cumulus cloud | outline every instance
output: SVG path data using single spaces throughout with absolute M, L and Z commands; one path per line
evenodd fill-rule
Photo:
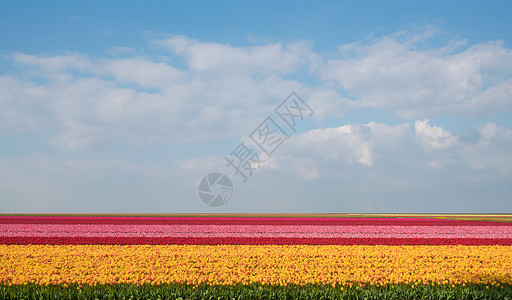
M 299 42 L 290 44 L 284 46 L 280 44 L 272 44 L 244 47 L 235 47 L 225 44 L 203 42 L 183 36 L 177 35 L 164 40 L 157 41 L 157 44 L 164 45 L 177 54 L 185 57 L 189 65 L 192 70 L 204 72 L 208 71 L 220 74 L 228 73 L 245 74 L 266 74 L 271 73 L 284 74 L 298 69 L 305 65 L 308 53 L 312 55 L 310 50 L 311 46 L 305 42 Z
M 508 174 L 512 167 L 512 158 L 508 152 L 512 144 L 512 130 L 493 124 L 486 124 L 476 130 L 479 137 L 476 141 L 466 142 L 462 141 L 462 135 L 455 135 L 440 126 L 430 125 L 427 120 L 414 122 L 414 131 L 410 123 L 404 123 L 393 126 L 374 122 L 366 124 L 349 124 L 334 128 L 328 128 L 312 130 L 291 138 L 280 151 L 286 154 L 273 156 L 268 165 L 263 167 L 263 171 L 278 171 L 284 174 L 295 174 L 298 178 L 309 179 L 299 173 L 305 171 L 299 167 L 306 162 L 315 175 L 311 179 L 324 178 L 326 173 L 343 173 L 348 170 L 367 170 L 371 176 L 381 176 L 396 175 L 407 170 L 415 170 L 421 173 L 430 168 L 438 170 L 447 168 L 452 172 L 460 172 L 459 176 L 468 176 L 478 170 L 490 174 Z M 297 161 L 297 165 L 292 164 Z
M 423 35 L 413 35 L 407 32 L 400 32 L 368 42 L 359 42 L 340 46 L 337 57 L 330 58 L 318 72 L 322 79 L 334 82 L 355 99 L 360 107 L 371 107 L 394 111 L 398 117 L 407 119 L 435 117 L 448 114 L 473 115 L 482 115 L 498 110 L 512 110 L 512 51 L 505 47 L 503 41 L 491 41 L 473 45 L 461 50 L 463 43 L 453 43 L 437 48 L 427 48 L 421 47 L 435 32 Z
M 452 147 L 457 143 L 457 138 L 452 135 L 449 131 L 447 131 L 440 127 L 436 126 L 430 126 L 427 119 L 422 121 L 416 121 L 414 124 L 416 135 L 420 143 L 429 149 L 443 149 L 447 148 Z
M 140 159 L 139 149 L 164 146 L 181 153 L 180 158 L 146 155 L 168 168 L 160 168 L 148 162 L 128 163 L 114 155 L 104 164 L 91 163 L 87 158 L 70 163 L 52 157 L 43 163 L 33 157 L 0 160 L 0 197 L 10 199 L 9 210 L 16 206 L 16 199 L 25 197 L 34 203 L 39 195 L 46 197 L 38 209 L 52 204 L 52 199 L 69 199 L 77 189 L 87 196 L 95 195 L 90 187 L 108 185 L 98 199 L 127 198 L 133 210 L 145 208 L 134 202 L 145 195 L 134 187 L 123 194 L 122 184 L 130 185 L 130 175 L 144 183 L 136 186 L 161 200 L 173 193 L 182 197 L 193 197 L 199 179 L 209 172 L 220 171 L 236 178 L 225 162 L 224 156 L 208 143 L 221 139 L 235 141 L 248 135 L 291 91 L 295 91 L 313 110 L 317 128 L 293 136 L 256 171 L 250 183 L 236 190 L 253 204 L 239 202 L 231 208 L 235 210 L 269 208 L 314 210 L 338 208 L 356 211 L 367 209 L 400 211 L 408 207 L 429 211 L 431 201 L 438 201 L 439 208 L 449 202 L 456 209 L 455 197 L 472 196 L 480 187 L 482 195 L 494 194 L 498 202 L 510 193 L 512 131 L 485 117 L 495 112 L 510 112 L 512 107 L 512 53 L 500 40 L 471 45 L 458 41 L 443 43 L 438 48 L 424 46 L 439 33 L 431 29 L 423 34 L 401 32 L 372 40 L 341 45 L 336 53 L 316 53 L 309 42 L 281 43 L 262 42 L 252 46 L 240 46 L 202 41 L 185 36 L 173 35 L 153 42 L 163 51 L 168 51 L 169 59 L 138 54 L 134 49 L 112 48 L 106 52 L 123 56 L 97 57 L 84 53 L 40 54 L 17 53 L 11 56 L 15 72 L 0 76 L 0 132 L 12 134 L 39 132 L 46 139 L 39 149 L 53 144 L 55 153 L 73 157 L 75 152 L 103 156 L 97 149 L 118 148 Z M 366 113 L 365 108 L 395 113 L 398 117 L 393 123 L 344 121 L 353 109 Z M 460 132 L 437 125 L 435 117 L 454 115 L 484 121 Z M 177 203 L 168 209 L 198 210 L 195 203 Z M 29 183 L 34 193 L 23 192 L 23 185 L 14 182 Z M 120 178 L 120 184 L 106 183 L 108 178 Z M 419 193 L 423 202 L 408 204 Z M 386 199 L 390 205 L 382 206 L 377 199 Z M 160 202 L 154 200 L 152 208 L 157 211 Z M 313 205 L 310 200 L 317 197 L 324 197 Z M 156 181 L 158 193 L 150 193 Z M 434 200 L 426 199 L 427 194 L 437 196 Z M 474 202 L 472 208 L 483 207 Z M 108 209 L 115 211 L 115 203 Z
M 68 53 L 61 55 L 47 56 L 49 55 L 36 55 L 21 53 L 17 53 L 12 56 L 15 62 L 23 66 L 37 67 L 42 73 L 39 74 L 43 77 L 53 75 L 53 73 L 73 70 L 94 73 L 99 73 L 101 68 L 98 64 L 94 63 L 87 55 L 78 53 Z
M 367 124 L 349 124 L 334 128 L 329 128 L 313 130 L 297 136 L 292 137 L 289 148 L 291 148 L 295 151 L 308 153 L 312 152 L 320 157 L 324 160 L 341 160 L 348 164 L 358 164 L 369 167 L 373 165 L 377 156 L 387 149 L 393 149 L 400 146 L 400 141 L 408 136 L 410 125 L 406 123 L 394 126 L 374 122 Z M 308 147 L 313 149 L 305 151 Z
M 314 118 L 318 120 L 322 120 L 329 117 L 337 117 L 339 118 L 344 117 L 346 112 L 357 107 L 356 103 L 348 98 L 342 97 L 339 93 L 332 89 L 324 88 L 317 88 L 312 90 L 309 94 L 307 101 L 311 107 L 314 107 Z
M 139 57 L 113 59 L 89 57 L 83 54 L 69 53 L 54 56 L 21 54 L 13 54 L 13 59 L 33 80 L 22 80 L 12 76 L 1 77 L 0 83 L 5 88 L 0 100 L 4 107 L 1 125 L 6 129 L 33 127 L 51 133 L 51 142 L 56 146 L 73 149 L 84 148 L 95 144 L 114 141 L 137 144 L 162 141 L 187 142 L 239 136 L 246 131 L 291 91 L 301 91 L 302 83 L 285 79 L 273 74 L 276 69 L 275 61 L 289 57 L 291 66 L 300 60 L 298 55 L 293 53 L 294 46 L 287 47 L 292 52 L 287 52 L 278 46 L 244 49 L 223 45 L 217 45 L 227 51 L 240 52 L 240 59 L 256 67 L 251 74 L 236 74 L 227 78 L 218 76 L 223 68 L 233 63 L 229 61 L 218 62 L 220 69 L 212 73 L 202 68 L 181 70 L 170 64 Z M 291 70 L 285 62 L 278 74 L 286 73 Z M 255 74 L 262 75 L 254 79 Z
M 343 211 L 361 211 L 370 206 L 376 211 L 408 211 L 415 210 L 428 211 L 458 211 L 499 210 L 509 206 L 505 196 L 512 170 L 512 158 L 509 152 L 512 145 L 512 130 L 490 123 L 481 126 L 475 129 L 478 133 L 469 141 L 463 141 L 462 136 L 450 132 L 443 127 L 430 124 L 425 120 L 417 120 L 414 124 L 404 123 L 392 126 L 383 123 L 349 124 L 332 128 L 315 129 L 292 137 L 268 159 L 261 166 L 245 184 L 234 174 L 234 170 L 226 167 L 222 157 L 194 158 L 182 162 L 182 170 L 191 179 L 197 179 L 210 171 L 218 171 L 229 175 L 236 184 L 236 196 L 245 195 L 235 201 L 258 203 L 255 209 L 273 208 L 273 203 L 287 204 L 281 210 L 292 211 L 332 209 L 336 207 Z M 480 201 L 481 197 L 490 198 L 486 204 Z M 460 203 L 465 203 L 461 210 Z
M 446 115 L 472 115 L 512 109 L 512 53 L 500 40 L 473 45 L 461 50 L 463 43 L 454 42 L 438 48 L 421 48 L 417 46 L 438 33 L 434 29 L 422 35 L 401 32 L 368 42 L 359 42 L 341 45 L 336 54 L 322 54 L 314 52 L 311 43 L 302 41 L 287 44 L 270 43 L 253 46 L 239 46 L 201 41 L 177 34 L 153 42 L 186 61 L 187 67 L 174 65 L 172 59 L 168 61 L 154 60 L 130 51 L 130 57 L 118 58 L 95 57 L 79 53 L 52 55 L 17 53 L 12 56 L 22 75 L 8 75 L 0 78 L 3 93 L 0 98 L 3 107 L 0 125 L 7 130 L 34 128 L 50 132 L 52 144 L 65 148 L 83 148 L 98 143 L 115 140 L 136 144 L 163 141 L 190 142 L 243 135 L 293 90 L 314 107 L 317 122 L 330 117 L 342 118 L 352 109 L 370 107 L 395 112 L 399 117 L 411 120 Z M 372 165 L 371 148 L 359 146 L 352 161 Z M 447 147 L 454 141 L 448 137 L 442 142 L 427 141 L 427 135 L 436 134 L 435 129 L 424 127 L 416 130 L 430 130 L 419 137 L 433 147 Z M 320 77 L 321 81 L 316 85 L 286 78 L 298 72 Z M 350 145 L 360 145 L 358 141 L 346 141 Z
M 185 78 L 182 72 L 165 63 L 159 62 L 155 62 L 140 58 L 129 58 L 125 59 L 118 59 L 105 61 L 105 69 L 103 70 L 106 74 L 114 76 L 118 82 L 134 83 L 142 87 L 159 88 L 163 90 L 168 86 L 182 82 Z

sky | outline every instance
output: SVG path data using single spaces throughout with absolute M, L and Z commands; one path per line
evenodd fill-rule
M 0 6 L 0 213 L 360 213 L 512 213 L 512 29 L 511 1 L 151 1 L 1 1 Z M 222 195 L 220 205 L 203 202 L 205 193 L 210 196 Z

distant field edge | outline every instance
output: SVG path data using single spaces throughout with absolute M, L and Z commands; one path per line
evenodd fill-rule
M 508 213 L 0 213 L 0 217 L 3 216 L 82 216 L 86 217 L 97 216 L 106 217 L 104 216 L 121 217 L 125 216 L 132 217 L 149 217 L 153 216 L 158 217 L 260 217 L 270 217 L 274 218 L 279 217 L 309 217 L 316 218 L 320 217 L 335 218 L 355 218 L 359 217 L 366 218 L 372 217 L 377 218 L 381 217 L 386 218 L 394 217 L 398 218 L 405 217 L 418 217 L 423 218 L 427 217 L 440 218 L 452 217 L 457 218 L 463 217 L 476 218 L 512 218 L 512 212 Z

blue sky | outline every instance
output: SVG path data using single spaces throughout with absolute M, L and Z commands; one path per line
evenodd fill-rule
M 5 1 L 0 4 L 0 212 L 511 212 L 512 187 L 512 22 L 508 15 L 512 8 L 508 1 L 365 1 L 283 2 L 187 1 L 124 2 Z M 214 209 L 200 201 L 197 191 L 202 176 L 214 172 L 225 173 L 233 182 L 233 196 L 226 205 Z M 268 116 L 276 120 L 290 136 L 272 155 L 265 155 L 249 136 Z M 293 91 L 315 112 L 297 121 L 297 131 L 290 130 L 273 110 Z M 247 181 L 225 162 L 242 141 L 259 155 L 263 163 L 250 165 L 255 169 Z

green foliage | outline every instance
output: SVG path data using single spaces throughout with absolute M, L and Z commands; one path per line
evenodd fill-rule
M 9 286 L 0 284 L 0 299 L 10 299 L 14 300 L 25 299 L 29 300 L 74 299 L 123 299 L 127 300 L 146 299 L 207 299 L 211 300 L 230 299 L 317 299 L 321 300 L 334 299 L 452 299 L 512 299 L 512 286 L 458 285 L 453 287 L 449 285 L 439 285 L 435 286 L 421 285 L 416 286 L 408 285 L 381 286 L 357 285 L 350 287 L 314 285 L 299 286 L 295 285 L 277 286 L 255 284 L 247 285 L 223 286 L 169 284 L 163 285 L 143 285 L 139 286 L 127 284 L 105 285 L 91 286 L 85 285 L 80 287 L 76 284 L 65 287 L 61 285 L 39 286 L 31 284 Z

